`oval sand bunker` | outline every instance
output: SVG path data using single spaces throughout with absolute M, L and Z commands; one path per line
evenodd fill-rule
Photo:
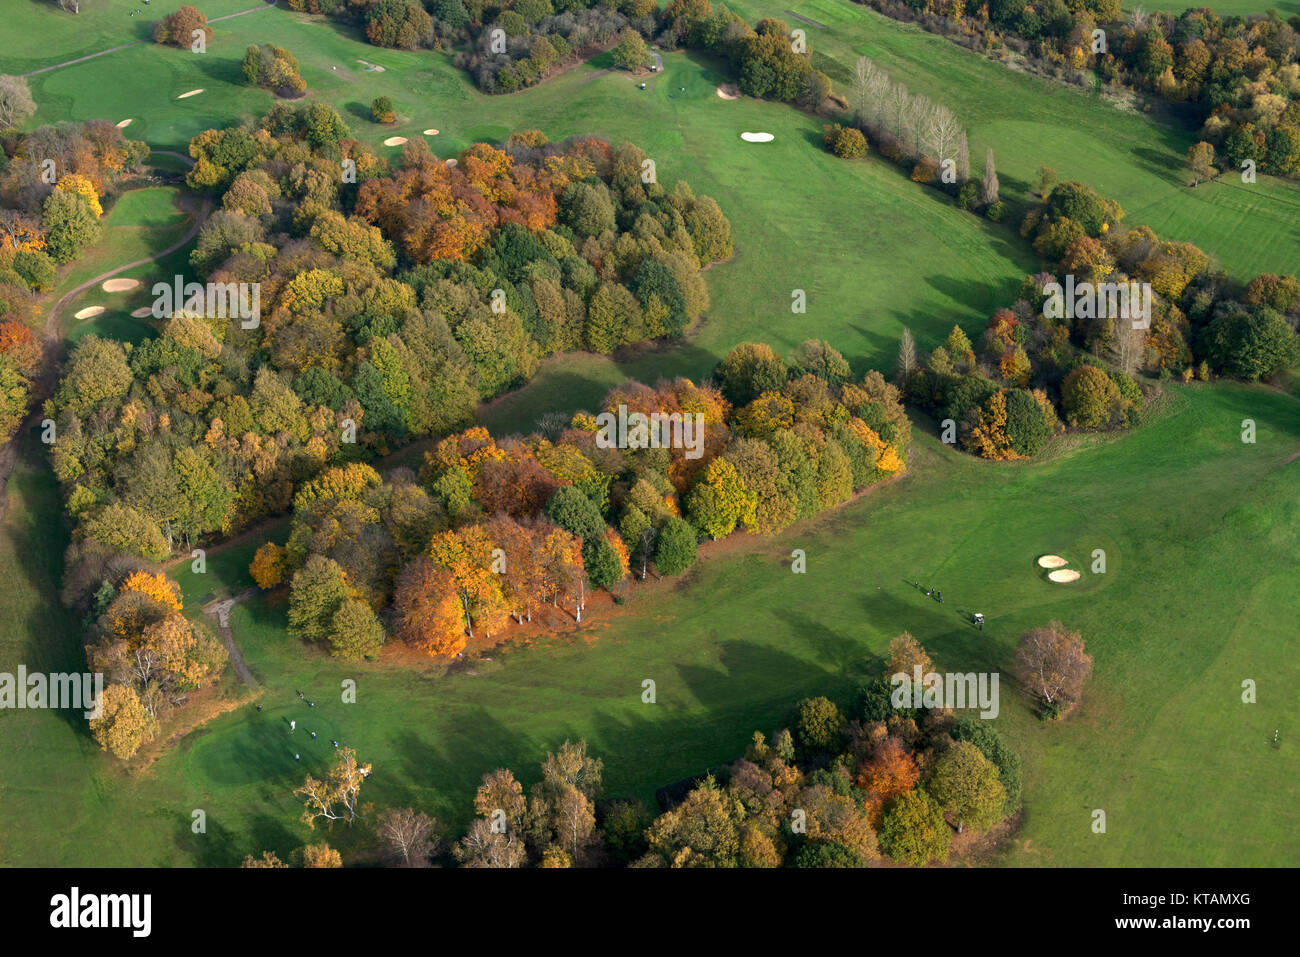
M 130 313 L 131 317 L 138 319 L 145 318 L 151 316 L 153 311 L 151 307 L 146 306 L 137 308 Z
M 1049 572 L 1048 577 L 1052 582 L 1065 583 L 1077 581 L 1081 576 L 1077 570 L 1064 568 Z
M 201 93 L 204 92 L 204 88 L 198 88 L 179 95 L 176 99 L 181 99 L 188 98 Z
M 74 318 L 80 320 L 95 317 L 105 312 L 105 307 L 101 306 L 92 306 L 81 309 L 74 314 Z
M 132 117 L 121 121 L 116 124 L 116 127 L 120 129 L 129 126 L 133 121 Z
M 735 84 L 725 83 L 716 88 L 716 95 L 725 100 L 733 100 L 738 99 L 740 95 L 738 87 Z
M 139 279 L 124 278 L 108 279 L 104 282 L 101 287 L 105 292 L 123 292 L 134 288 L 139 285 Z
M 1050 569 L 1056 569 L 1061 568 L 1068 564 L 1067 560 L 1060 556 L 1054 555 L 1044 555 L 1038 558 L 1037 563 L 1040 567 Z
M 423 134 L 427 136 L 434 136 L 439 135 L 439 130 L 431 128 L 423 130 Z
M 774 135 L 768 132 L 747 132 L 741 132 L 740 137 L 747 142 L 769 142 L 774 139 Z
M 387 138 L 383 141 L 383 145 L 388 146 L 398 146 L 406 144 L 408 141 L 406 137 L 396 136 Z

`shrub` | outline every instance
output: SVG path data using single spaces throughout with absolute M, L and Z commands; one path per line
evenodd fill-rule
M 999 200 L 989 205 L 985 210 L 985 214 L 988 219 L 994 222 L 999 222 L 1006 216 L 1006 208 L 1005 203 Z
M 827 149 L 835 155 L 841 158 L 854 158 L 864 156 L 868 153 L 868 143 L 866 137 L 857 129 L 834 124 L 826 127 L 823 139 Z
M 372 120 L 377 123 L 388 124 L 395 122 L 396 116 L 392 101 L 386 96 L 380 96 L 373 100 L 371 107 Z

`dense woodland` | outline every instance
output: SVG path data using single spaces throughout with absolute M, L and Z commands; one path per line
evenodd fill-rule
M 337 114 L 319 104 L 303 109 L 281 104 L 255 127 L 207 131 L 193 140 L 190 186 L 221 196 L 221 207 L 201 230 L 191 264 L 209 282 L 258 284 L 262 305 L 258 326 L 182 308 L 163 321 L 159 335 L 135 346 L 88 336 L 72 350 L 47 413 L 58 423 L 52 459 L 76 525 L 64 597 L 84 608 L 110 560 L 122 553 L 155 562 L 212 534 L 224 535 L 289 507 L 299 486 L 332 464 L 365 458 L 417 437 L 453 433 L 469 424 L 476 404 L 529 380 L 542 357 L 569 348 L 608 352 L 622 344 L 678 334 L 708 306 L 699 265 L 731 255 L 729 225 L 716 204 L 680 183 L 671 191 L 642 179 L 640 150 L 586 138 L 555 146 L 536 133 L 515 137 L 504 150 L 478 143 L 449 166 L 418 145 L 407 148 L 394 170 L 352 141 Z M 340 166 L 356 169 L 355 183 L 341 182 Z
M 787 362 L 762 345 L 742 344 L 716 370 L 720 388 L 680 379 L 651 388 L 633 382 L 610 393 L 601 411 L 699 414 L 703 432 L 697 450 L 677 447 L 610 447 L 598 438 L 597 416 L 582 412 L 546 433 L 497 441 L 479 426 L 448 437 L 427 453 L 419 475 L 400 469 L 385 480 L 367 464 L 332 468 L 297 492 L 289 541 L 263 545 L 249 570 L 264 589 L 289 583 L 289 633 L 353 660 L 378 654 L 387 633 L 435 658 L 458 655 L 477 634 L 491 641 L 539 613 L 581 621 L 589 588 L 614 589 L 624 578 L 679 575 L 695 561 L 699 539 L 720 539 L 739 529 L 771 535 L 903 470 L 911 427 L 894 388 L 875 372 L 853 383 L 845 360 L 822 342 L 808 342 Z

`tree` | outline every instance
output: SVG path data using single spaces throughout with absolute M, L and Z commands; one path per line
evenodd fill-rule
M 1190 146 L 1187 155 L 1187 163 L 1188 169 L 1192 176 L 1192 181 L 1189 185 L 1196 187 L 1201 181 L 1211 179 L 1217 172 L 1214 166 L 1214 146 L 1206 141 L 1200 141 Z
M 503 833 L 493 830 L 489 821 L 479 818 L 472 823 L 468 832 L 454 848 L 453 853 L 462 866 L 478 868 L 516 868 L 523 865 L 527 853 L 523 838 L 516 832 L 510 831 Z
M 1213 319 L 1205 331 L 1205 343 L 1210 361 L 1220 372 L 1249 381 L 1269 378 L 1300 361 L 1300 339 L 1283 316 L 1275 310 L 1266 306 L 1260 306 L 1250 310 L 1227 309 Z
M 1118 388 L 1105 370 L 1092 365 L 1082 365 L 1075 368 L 1066 378 L 1062 386 L 1062 403 L 1070 423 L 1083 429 L 1095 429 L 1103 427 L 1111 421 L 1113 411 L 1121 398 Z
M 744 807 L 709 776 L 704 783 L 694 789 L 680 805 L 657 818 L 646 831 L 649 852 L 662 864 L 672 867 L 737 867 L 740 847 L 740 825 L 744 817 Z
M 80 417 L 85 417 L 102 404 L 125 396 L 135 379 L 122 346 L 117 342 L 91 335 L 80 340 L 72 351 L 55 395 L 55 402 L 60 408 L 67 409 Z
M 650 53 L 641 34 L 629 27 L 623 29 L 619 36 L 618 42 L 611 51 L 613 62 L 616 67 L 629 71 L 638 72 L 647 68 L 650 64 Z
M 270 851 L 263 851 L 261 858 L 254 858 L 251 854 L 246 856 L 240 866 L 246 869 L 277 869 L 288 868 L 289 865 L 281 861 L 275 853 Z
M 344 571 L 335 560 L 314 553 L 293 576 L 290 587 L 288 618 L 288 629 L 290 634 L 307 641 L 317 641 L 331 637 L 335 614 L 349 597 L 349 590 Z
M 713 374 L 721 386 L 724 396 L 736 406 L 745 405 L 765 392 L 778 390 L 784 386 L 788 378 L 788 366 L 767 344 L 742 343 L 729 351 Z
M 921 645 L 909 632 L 905 631 L 890 641 L 885 670 L 885 678 L 888 679 L 897 674 L 905 674 L 910 678 L 914 677 L 915 668 L 919 667 L 923 676 L 931 671 L 932 665 L 930 658 Z
M 396 116 L 391 99 L 385 95 L 373 99 L 371 106 L 371 115 L 374 122 L 382 124 L 390 124 L 395 122 Z
M 862 132 L 852 127 L 844 127 L 839 124 L 834 124 L 825 127 L 823 139 L 824 144 L 828 150 L 838 157 L 843 158 L 857 158 L 867 155 L 869 149 L 867 140 Z
M 1021 389 L 1014 389 L 1006 393 L 1006 433 L 1010 440 L 1012 449 L 1017 455 L 1031 457 L 1040 451 L 1051 434 L 1051 427 L 1047 420 L 1042 407 L 1031 392 Z
M 915 371 L 917 367 L 917 354 L 914 340 L 910 331 L 905 326 L 900 337 L 897 370 L 900 383 L 906 383 Z
M 19 127 L 36 113 L 36 104 L 30 93 L 27 81 L 21 76 L 0 76 L 0 130 Z
M 90 729 L 94 738 L 105 751 L 109 751 L 117 758 L 125 760 L 134 755 L 143 744 L 152 739 L 156 731 L 156 723 L 143 706 L 135 689 L 127 685 L 112 683 L 105 686 L 100 703 L 100 716 L 89 720 Z
M 382 646 L 385 636 L 383 627 L 368 603 L 360 599 L 350 598 L 343 601 L 333 616 L 330 638 L 330 655 L 349 661 L 359 661 L 377 656 Z
M 957 823 L 959 834 L 967 824 L 978 830 L 984 830 L 993 825 L 1001 816 L 1006 796 L 997 768 L 974 744 L 959 740 L 938 759 L 928 786 L 931 793 L 944 809 Z
M 944 862 L 948 857 L 951 833 L 944 819 L 942 809 L 929 794 L 922 790 L 910 790 L 894 799 L 884 814 L 880 837 L 880 848 L 896 861 L 916 866 L 922 866 L 932 861 Z
M 302 799 L 305 806 L 301 819 L 310 828 L 315 828 L 316 821 L 322 819 L 331 822 L 341 820 L 351 825 L 359 813 L 358 800 L 362 784 L 371 772 L 371 764 L 361 765 L 357 762 L 355 751 L 348 747 L 340 747 L 337 752 L 337 762 L 322 781 L 308 775 L 303 784 L 292 793 Z
M 192 6 L 182 5 L 178 10 L 165 16 L 162 20 L 156 23 L 153 30 L 153 38 L 157 43 L 185 48 L 190 48 L 196 39 L 194 35 L 195 30 L 202 34 L 205 42 L 211 41 L 214 32 L 208 24 L 207 16 Z
M 831 750 L 837 741 L 844 722 L 835 704 L 825 697 L 806 698 L 798 704 L 795 730 L 806 753 L 812 755 Z
M 731 533 L 738 524 L 746 524 L 753 521 L 757 502 L 731 463 L 724 458 L 714 458 L 706 467 L 703 474 L 686 497 L 686 510 L 691 523 L 702 533 L 715 540 Z
M 1019 640 L 1016 656 L 1016 667 L 1020 679 L 1031 692 L 1041 698 L 1048 707 L 1065 706 L 1075 701 L 1081 696 L 1084 683 L 1091 673 L 1092 658 L 1085 653 L 1083 640 L 1079 633 L 1068 631 L 1059 621 L 1052 621 L 1046 626 L 1024 632 Z
M 282 583 L 286 570 L 286 549 L 276 543 L 268 541 L 258 548 L 249 567 L 250 574 L 260 589 L 267 590 L 274 588 Z
M 435 819 L 409 808 L 386 809 L 379 815 L 376 826 L 381 852 L 388 861 L 399 866 L 412 867 L 427 866 L 431 857 L 436 853 L 440 838 L 440 827 Z
M 656 568 L 660 575 L 673 576 L 681 573 L 695 563 L 698 552 L 697 534 L 694 527 L 687 521 L 677 516 L 670 516 L 659 531 L 654 557 Z
M 56 189 L 47 198 L 43 206 L 42 221 L 47 233 L 46 241 L 49 254 L 58 264 L 67 263 L 77 257 L 84 248 L 98 241 L 102 227 L 90 201 L 86 196 L 76 192 Z
M 981 199 L 985 206 L 999 202 L 999 184 L 995 166 L 994 150 L 990 146 L 987 150 L 984 175 L 981 185 Z
M 301 855 L 304 868 L 322 869 L 341 868 L 343 865 L 340 853 L 326 843 L 305 845 L 301 850 Z
M 866 792 L 868 812 L 874 823 L 879 826 L 884 806 L 896 797 L 913 789 L 919 780 L 920 772 L 915 760 L 897 737 L 890 736 L 879 744 L 870 758 L 858 768 L 856 780 L 857 786 Z M 888 704 L 887 694 L 883 699 Z
M 395 632 L 399 639 L 431 655 L 451 657 L 463 650 L 466 644 L 464 612 L 451 572 L 438 566 L 427 556 L 421 555 L 405 566 L 398 577 L 394 596 Z

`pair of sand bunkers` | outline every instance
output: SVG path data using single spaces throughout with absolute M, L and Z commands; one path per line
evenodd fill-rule
M 1037 560 L 1038 567 L 1049 569 L 1047 576 L 1049 580 L 1059 583 L 1067 583 L 1076 581 L 1080 579 L 1081 573 L 1077 570 L 1066 567 L 1070 564 L 1067 559 L 1057 555 L 1042 555 Z

